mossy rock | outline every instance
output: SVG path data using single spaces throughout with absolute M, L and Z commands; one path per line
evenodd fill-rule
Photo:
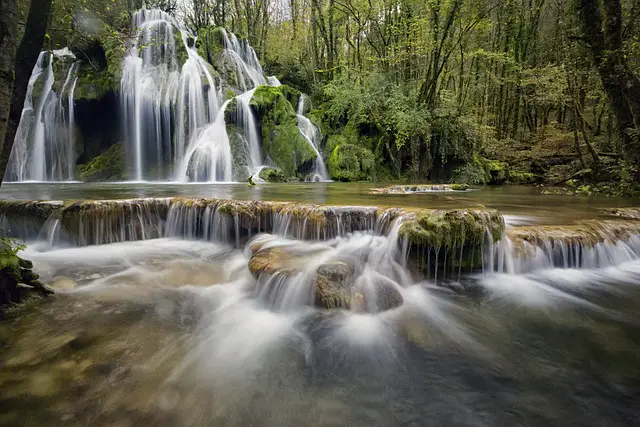
M 510 170 L 509 173 L 508 182 L 512 184 L 534 184 L 539 181 L 539 177 L 534 174 L 530 172 L 526 172 L 513 170 Z
M 437 210 L 420 212 L 413 220 L 406 221 L 401 228 L 400 236 L 408 239 L 411 244 L 421 247 L 431 246 L 429 247 L 451 249 L 466 246 L 481 246 L 488 237 L 494 242 L 498 241 L 502 236 L 505 227 L 504 220 L 500 213 L 494 210 L 463 209 L 450 211 Z
M 124 180 L 126 173 L 125 149 L 123 143 L 116 143 L 103 153 L 91 160 L 88 164 L 78 166 L 78 175 L 81 180 L 86 182 L 105 181 L 111 181 Z
M 287 100 L 294 108 L 296 111 L 299 101 L 300 97 L 302 94 L 300 91 L 287 85 L 283 84 L 278 87 L 284 96 Z
M 246 141 L 243 135 L 243 130 L 235 125 L 229 123 L 226 127 L 233 160 L 233 169 L 234 179 L 237 181 L 244 181 L 250 176 L 250 170 L 249 166 L 250 162 L 250 156 L 247 150 Z
M 509 166 L 507 163 L 495 160 L 488 160 L 476 154 L 475 153 L 469 162 L 459 167 L 454 171 L 453 178 L 453 182 L 462 182 L 473 185 L 500 185 L 506 183 L 509 178 Z
M 507 180 L 509 177 L 509 165 L 504 162 L 493 160 L 484 160 L 484 166 L 488 179 L 488 184 L 493 185 L 501 185 L 507 182 Z
M 370 179 L 371 177 L 375 162 L 375 158 L 372 152 L 368 149 L 350 144 L 343 144 L 336 147 L 331 153 L 329 160 L 329 169 L 332 179 L 345 182 L 354 181 L 361 181 Z
M 282 92 L 282 87 L 260 86 L 256 90 L 250 102 L 260 126 L 264 153 L 284 172 L 285 176 L 293 176 L 304 173 L 316 156 L 315 152 L 301 134 L 298 127 L 296 114 L 294 108 Z
M 215 66 L 221 54 L 225 48 L 224 45 L 224 37 L 222 27 L 209 26 L 198 29 L 198 37 L 195 45 L 199 55 L 209 63 Z
M 265 167 L 260 172 L 258 176 L 265 181 L 273 183 L 283 182 L 287 181 L 283 171 L 279 168 L 275 168 Z
M 495 210 L 464 209 L 451 211 L 436 210 L 432 211 L 422 211 L 413 219 L 405 221 L 401 227 L 399 234 L 410 246 L 410 263 L 422 274 L 437 276 L 437 272 L 441 269 L 441 276 L 462 271 L 477 271 L 483 268 L 483 248 L 489 241 L 496 242 L 501 238 L 504 232 L 505 226 L 503 217 Z

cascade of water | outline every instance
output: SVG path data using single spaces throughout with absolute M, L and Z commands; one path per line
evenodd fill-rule
M 282 85 L 278 78 L 274 76 L 270 76 L 268 77 L 267 78 L 267 82 L 270 86 L 274 87 L 278 87 Z
M 566 242 L 552 238 L 535 242 L 515 241 L 507 235 L 495 244 L 490 245 L 485 254 L 484 267 L 485 274 L 494 272 L 512 274 L 522 274 L 534 271 L 558 268 L 565 269 L 593 269 L 604 268 L 635 260 L 640 257 L 640 235 L 631 235 L 628 240 L 605 240 L 591 244 L 579 242 Z
M 67 48 L 50 52 L 44 51 L 40 54 L 29 81 L 25 103 L 6 174 L 7 181 L 61 181 L 74 179 L 74 127 L 74 102 L 73 98 L 77 76 L 78 63 L 73 63 L 68 72 L 59 94 L 54 90 L 55 78 L 53 64 L 54 58 L 67 59 L 76 58 Z M 33 92 L 38 86 L 38 93 Z
M 199 182 L 214 181 L 232 181 L 233 160 L 228 135 L 226 130 L 225 111 L 230 101 L 226 101 L 220 109 L 213 123 L 201 129 L 192 136 L 185 154 L 179 164 L 176 176 L 177 181 L 195 181 Z
M 191 34 L 171 16 L 163 11 L 142 9 L 133 16 L 133 28 L 138 34 L 129 56 L 125 59 L 121 87 L 121 92 L 128 149 L 132 163 L 133 179 L 140 180 L 156 177 L 164 179 L 172 175 L 172 170 L 163 170 L 168 165 L 179 165 L 189 149 L 187 141 L 193 141 L 193 136 L 214 120 L 219 110 L 219 99 L 214 79 L 208 65 L 190 45 Z M 184 51 L 188 57 L 180 69 L 179 56 Z
M 223 28 L 221 28 L 226 51 L 236 67 L 236 71 L 237 79 L 240 84 L 240 88 L 244 91 L 254 88 L 258 86 L 267 84 L 263 71 L 254 49 L 249 44 L 247 40 L 238 40 L 234 33 L 229 33 Z M 247 77 L 252 82 L 248 85 Z
M 262 157 L 260 147 L 260 141 L 257 124 L 253 113 L 251 109 L 250 102 L 255 92 L 255 88 L 254 88 L 236 97 L 237 105 L 237 123 L 241 125 L 244 131 L 244 135 L 247 143 L 247 151 L 249 154 L 250 165 L 249 165 L 251 174 L 256 172 L 262 164 Z
M 314 162 L 312 173 L 310 175 L 310 181 L 325 181 L 329 180 L 329 176 L 321 153 L 318 148 L 317 142 L 318 136 L 318 130 L 306 116 L 304 116 L 304 111 L 306 99 L 305 95 L 301 93 L 297 108 L 297 116 L 298 126 L 302 135 L 316 154 L 316 158 Z

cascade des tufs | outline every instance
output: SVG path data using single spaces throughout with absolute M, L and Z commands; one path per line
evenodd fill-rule
M 12 151 L 4 179 L 9 182 L 34 181 L 68 181 L 74 179 L 75 167 L 75 152 L 74 93 L 77 81 L 78 62 L 72 52 L 67 49 L 62 49 L 49 52 L 41 52 L 28 83 L 26 98 Z M 54 61 L 58 61 L 60 67 L 68 67 L 65 79 L 61 87 L 54 89 L 55 80 L 54 73 Z
M 261 85 L 280 86 L 277 77 L 265 77 L 256 53 L 249 43 L 220 27 L 222 52 L 220 58 L 231 70 L 233 85 L 219 75 L 211 64 L 200 56 L 196 47 L 197 35 L 193 34 L 176 18 L 164 11 L 142 9 L 134 14 L 132 20 L 133 35 L 127 55 L 122 64 L 122 75 L 119 87 L 119 108 L 122 119 L 127 177 L 130 181 L 216 182 L 231 182 L 257 175 L 268 160 L 263 152 L 259 126 L 250 103 L 256 88 Z M 42 52 L 30 79 L 28 93 L 6 176 L 7 181 L 70 181 L 76 179 L 76 162 L 83 151 L 75 146 L 83 140 L 76 130 L 74 97 L 80 63 L 69 49 L 65 48 L 57 51 Z M 324 180 L 328 177 L 317 144 L 315 127 L 302 115 L 298 115 L 300 131 L 318 156 L 314 163 L 313 180 Z M 224 115 L 231 96 L 237 116 L 238 138 L 243 146 L 232 150 Z M 63 79 L 54 68 L 53 61 L 72 60 Z M 236 156 L 247 158 L 246 168 Z

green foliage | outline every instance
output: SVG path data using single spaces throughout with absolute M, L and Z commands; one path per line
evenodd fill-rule
M 329 169 L 332 179 L 339 181 L 362 181 L 370 179 L 374 168 L 375 159 L 373 153 L 368 149 L 350 144 L 340 144 L 332 152 L 329 159 Z

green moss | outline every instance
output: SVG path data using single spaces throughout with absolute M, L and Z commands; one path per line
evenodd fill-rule
M 534 174 L 530 172 L 526 172 L 520 171 L 510 170 L 509 175 L 508 182 L 512 184 L 533 184 L 538 181 L 538 177 Z
M 368 149 L 350 144 L 340 144 L 331 153 L 329 160 L 329 171 L 333 180 L 344 181 L 361 181 L 370 179 L 374 167 L 375 161 L 373 153 Z
M 408 238 L 409 242 L 415 245 L 451 249 L 467 246 L 473 246 L 477 247 L 482 245 L 487 235 L 495 242 L 500 239 L 504 231 L 504 221 L 502 217 L 497 211 L 489 210 L 461 210 L 447 211 L 435 210 L 433 211 L 424 211 L 418 214 L 414 220 L 405 221 L 400 231 L 400 236 Z
M 474 154 L 469 162 L 459 167 L 454 171 L 453 178 L 453 182 L 462 182 L 474 185 L 500 185 L 505 183 L 509 177 L 509 167 L 507 163 L 494 160 L 488 160 L 476 154 Z
M 330 135 L 327 140 L 325 147 L 324 152 L 327 153 L 327 159 L 335 149 L 337 147 L 344 144 L 348 144 L 346 139 L 343 135 L 335 134 L 334 135 Z
M 301 95 L 300 91 L 289 86 L 284 84 L 283 84 L 277 88 L 279 88 L 281 92 L 290 104 L 297 110 L 298 103 Z
M 101 181 L 110 181 L 121 180 L 125 178 L 125 152 L 123 143 L 116 143 L 103 153 L 91 160 L 88 164 L 78 166 L 78 175 L 81 180 L 86 182 Z
M 465 184 L 453 184 L 450 186 L 452 190 L 457 191 L 465 191 L 469 189 L 469 185 Z
M 259 174 L 259 178 L 260 178 L 267 182 L 285 182 L 286 178 L 282 170 L 278 168 L 272 168 L 266 167 L 261 170 Z
M 499 185 L 504 184 L 507 180 L 509 176 L 509 167 L 507 163 L 494 160 L 486 160 L 484 163 L 484 167 L 486 171 L 488 178 L 488 184 L 493 185 Z
M 244 138 L 242 129 L 232 124 L 228 124 L 226 127 L 233 160 L 233 165 L 234 179 L 241 182 L 247 180 L 250 174 L 250 170 L 249 166 L 250 162 L 250 156 L 247 150 L 246 143 Z
M 196 47 L 200 56 L 206 60 L 210 64 L 215 65 L 220 55 L 224 49 L 224 38 L 222 32 L 222 27 L 209 26 L 209 27 L 200 28 L 198 31 L 198 38 L 196 41 Z
M 304 167 L 317 157 L 315 152 L 301 134 L 298 128 L 296 114 L 292 105 L 282 93 L 281 87 L 261 86 L 256 89 L 250 103 L 260 124 L 264 152 L 270 157 L 277 167 L 281 168 L 286 176 L 294 176 L 303 172 Z

